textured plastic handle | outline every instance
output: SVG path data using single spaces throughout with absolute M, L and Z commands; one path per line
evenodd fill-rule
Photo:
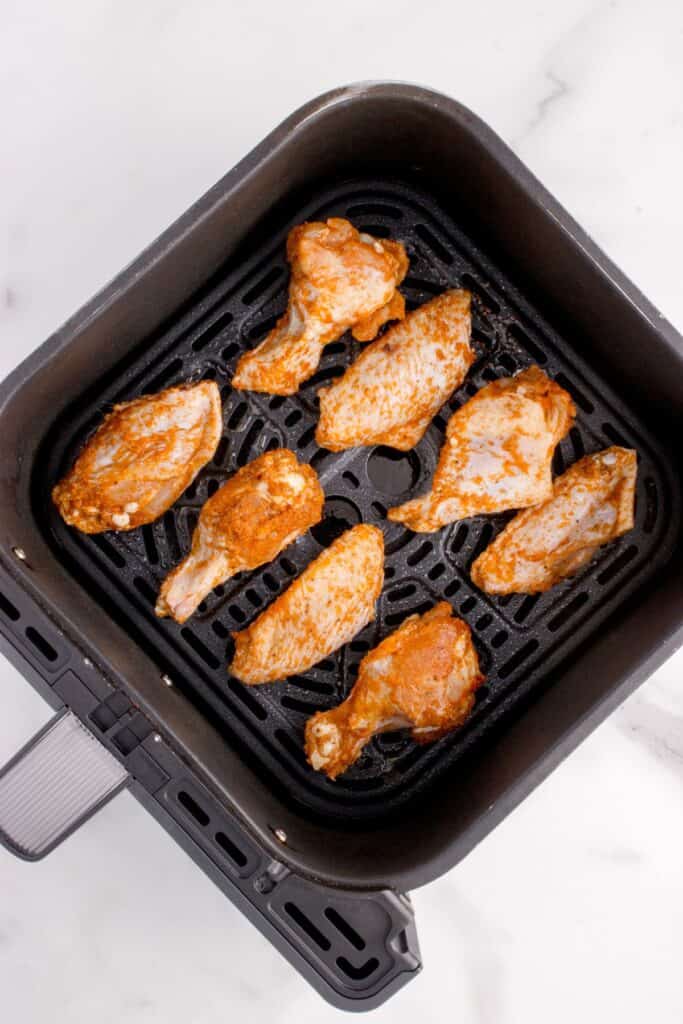
M 129 778 L 127 771 L 86 728 L 71 711 L 61 711 L 0 771 L 0 841 L 15 855 L 28 860 L 38 860 L 46 855 L 125 786 Z

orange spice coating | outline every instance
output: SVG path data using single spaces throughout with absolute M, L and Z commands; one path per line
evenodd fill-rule
M 461 385 L 475 357 L 470 345 L 471 324 L 469 291 L 450 290 L 420 306 L 365 349 L 339 380 L 318 392 L 320 400 L 320 418 L 315 437 L 319 445 L 333 451 L 364 445 L 382 444 L 408 451 L 419 442 L 434 416 L 453 391 Z
M 423 615 L 412 615 L 361 660 L 357 681 L 349 697 L 336 708 L 315 714 L 306 724 L 305 747 L 307 758 L 314 769 L 324 771 L 332 780 L 356 761 L 365 745 L 375 733 L 410 727 L 413 739 L 421 743 L 433 742 L 462 724 L 473 707 L 475 690 L 484 681 L 468 625 L 454 616 L 449 603 L 441 602 Z
M 304 571 L 247 629 L 233 634 L 236 648 L 230 672 L 244 683 L 256 684 L 276 681 L 307 670 L 349 641 L 375 617 L 375 605 L 383 584 L 384 549 L 382 532 L 376 527 L 363 523 L 346 531 L 316 558 Z
M 130 530 L 155 520 L 171 506 L 215 453 L 222 432 L 222 413 L 219 389 L 213 380 L 171 388 L 154 395 L 147 395 L 114 407 L 86 444 L 71 469 L 53 489 L 52 498 L 65 521 L 85 533 L 96 533 L 109 530 Z
M 575 573 L 593 557 L 600 546 L 618 537 L 633 527 L 637 456 L 634 450 L 613 446 L 600 452 L 585 456 L 555 480 L 551 497 L 539 505 L 518 513 L 472 565 L 471 578 L 479 588 L 493 594 L 530 593 L 545 591 L 563 579 Z
M 471 516 L 528 507 L 546 499 L 552 492 L 551 464 L 556 445 L 572 426 L 576 410 L 570 395 L 535 365 L 512 377 L 499 379 L 483 387 L 450 417 L 431 491 L 387 512 L 389 520 L 401 522 L 416 532 L 432 532 L 452 522 Z
M 252 570 L 274 559 L 286 547 L 322 518 L 324 495 L 314 468 L 298 462 L 294 453 L 287 449 L 276 449 L 258 457 L 235 473 L 203 506 L 192 540 L 192 550 L 185 560 L 169 574 L 162 586 L 156 608 L 157 616 L 169 615 L 183 623 L 213 588 L 241 571 Z
M 288 237 L 287 253 L 291 268 L 288 309 L 267 337 L 251 351 L 240 357 L 232 383 L 234 388 L 284 395 L 295 393 L 301 384 L 316 372 L 324 346 L 338 339 L 350 327 L 358 340 L 371 340 L 385 321 L 404 316 L 404 301 L 396 288 L 407 272 L 408 260 L 404 247 L 399 242 L 382 240 L 358 231 L 348 220 L 331 218 L 325 222 L 308 222 L 293 228 Z

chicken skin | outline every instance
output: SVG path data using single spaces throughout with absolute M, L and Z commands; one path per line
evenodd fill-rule
M 365 349 L 339 380 L 318 392 L 320 400 L 320 418 L 315 438 L 320 446 L 336 452 L 356 446 L 383 444 L 406 452 L 419 442 L 436 413 L 454 390 L 461 385 L 474 358 L 470 343 L 470 293 L 463 290 L 450 290 L 422 305 Z
M 324 222 L 308 222 L 293 228 L 287 239 L 287 254 L 291 269 L 288 309 L 270 333 L 257 347 L 240 358 L 232 382 L 233 388 L 282 395 L 294 394 L 301 384 L 316 372 L 324 346 L 338 339 L 350 327 L 356 340 L 370 341 L 384 323 L 404 316 L 404 299 L 396 289 L 407 272 L 408 262 L 404 247 L 398 242 L 382 240 L 356 230 L 350 222 L 341 218 L 332 218 Z
M 69 472 L 53 489 L 52 498 L 65 521 L 83 532 L 91 534 L 113 530 L 130 530 L 155 520 L 171 506 L 215 453 L 222 433 L 222 411 L 219 389 L 214 381 L 206 381 L 196 384 L 170 388 L 156 395 L 147 395 L 114 407 L 87 443 Z
M 454 616 L 450 604 L 442 602 L 423 615 L 412 615 L 394 632 L 363 658 L 356 683 L 349 697 L 341 705 L 331 710 L 317 713 L 306 723 L 305 746 L 307 758 L 314 769 L 323 771 L 333 780 L 356 761 L 367 742 L 377 733 L 410 727 L 413 740 L 425 744 L 440 738 L 463 723 L 472 708 L 476 689 L 484 681 L 468 625 Z
M 613 446 L 600 452 L 583 457 L 555 481 L 552 496 L 541 504 L 518 513 L 472 565 L 471 578 L 480 589 L 492 594 L 533 593 L 544 591 L 576 572 L 593 558 L 599 547 L 633 528 L 635 491 L 637 472 L 637 455 L 634 450 Z
M 170 616 L 182 624 L 213 588 L 241 571 L 252 570 L 272 560 L 286 547 L 322 518 L 324 495 L 315 470 L 298 462 L 295 454 L 286 449 L 278 449 L 261 455 L 235 473 L 203 506 L 193 537 L 190 555 L 164 580 L 156 607 L 156 614 L 161 617 Z
M 550 497 L 552 490 L 551 464 L 555 447 L 573 425 L 575 408 L 569 394 L 533 365 L 512 378 L 504 378 L 487 385 L 455 412 L 449 421 L 431 492 L 390 510 L 387 517 L 417 532 L 432 532 L 448 524 L 470 516 L 532 506 Z
M 362 524 L 346 531 L 318 556 L 290 586 L 246 629 L 233 635 L 237 649 L 230 669 L 233 676 L 248 685 L 271 682 L 304 672 L 348 642 L 375 617 L 375 606 L 382 587 L 384 555 L 383 534 L 377 527 Z

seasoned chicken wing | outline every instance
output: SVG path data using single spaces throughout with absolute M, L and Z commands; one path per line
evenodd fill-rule
M 469 516 L 531 506 L 549 497 L 552 492 L 551 462 L 556 445 L 572 426 L 576 410 L 569 394 L 537 367 L 533 366 L 513 377 L 500 379 L 487 385 L 455 412 L 449 421 L 431 491 L 387 512 L 390 520 L 401 522 L 415 532 L 430 532 Z
M 454 616 L 450 605 L 443 601 L 423 615 L 413 615 L 361 660 L 357 682 L 348 698 L 336 708 L 315 714 L 306 724 L 305 747 L 307 758 L 314 769 L 324 771 L 332 780 L 356 761 L 366 743 L 377 733 L 410 727 L 413 739 L 421 743 L 434 741 L 462 724 L 474 704 L 474 693 L 483 680 L 468 624 Z
M 161 617 L 169 615 L 183 623 L 213 588 L 239 572 L 254 569 L 272 560 L 287 546 L 321 519 L 324 495 L 314 468 L 298 462 L 294 453 L 286 449 L 278 449 L 261 455 L 237 471 L 203 506 L 193 537 L 191 553 L 164 581 L 156 606 L 156 613 Z
M 415 446 L 423 436 L 433 417 L 454 390 L 461 385 L 475 356 L 469 344 L 471 324 L 469 291 L 452 289 L 421 306 L 365 349 L 339 380 L 318 392 L 320 400 L 320 418 L 315 438 L 320 446 L 335 451 L 356 446 L 382 444 L 406 451 Z
M 230 670 L 235 677 L 248 684 L 272 682 L 307 670 L 349 641 L 374 618 L 376 601 L 382 588 L 384 552 L 382 532 L 377 527 L 361 524 L 345 532 L 317 557 L 291 585 L 247 629 L 233 634 L 237 648 Z
M 529 593 L 545 591 L 566 577 L 574 574 L 592 558 L 600 546 L 618 537 L 633 528 L 637 457 L 635 450 L 615 446 L 582 458 L 554 481 L 552 496 L 541 504 L 518 513 L 472 565 L 471 576 L 474 584 L 492 594 Z
M 232 383 L 234 388 L 284 395 L 292 394 L 315 372 L 325 345 L 337 339 L 351 327 L 357 340 L 371 340 L 386 321 L 404 317 L 404 300 L 396 289 L 408 269 L 408 260 L 403 246 L 398 242 L 382 240 L 356 230 L 350 222 L 341 218 L 332 218 L 324 222 L 305 223 L 292 229 L 287 240 L 287 255 L 292 268 L 288 308 L 271 332 L 257 347 L 240 358 Z
M 86 534 L 112 530 L 130 530 L 155 520 L 171 506 L 215 453 L 222 431 L 222 412 L 219 389 L 213 381 L 171 388 L 155 395 L 149 395 L 115 406 L 87 443 L 69 472 L 53 489 L 52 498 L 65 521 Z

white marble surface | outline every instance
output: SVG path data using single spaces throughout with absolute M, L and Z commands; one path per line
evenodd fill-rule
M 345 0 L 338 13 L 321 3 L 124 0 L 63 0 L 58 4 L 0 0 L 0 374 L 9 370 L 283 117 L 307 98 L 346 81 L 385 77 L 424 82 L 462 99 L 490 122 L 679 329 L 683 327 L 681 268 L 683 140 L 683 7 L 673 0 L 484 3 Z M 459 1021 L 468 1024 L 574 1024 L 575 1020 L 679 1024 L 683 1016 L 680 952 L 683 932 L 683 698 L 683 653 L 671 660 L 456 870 L 414 895 L 426 970 L 374 1018 L 378 1021 Z M 323 1004 L 127 794 L 45 861 L 31 867 L 0 853 L 0 988 L 3 1020 L 32 1024 L 54 1019 L 63 1024 L 212 1024 L 230 1019 L 321 1024 L 340 1015 Z M 5 662 L 0 665 L 0 763 L 46 719 L 50 711 Z

